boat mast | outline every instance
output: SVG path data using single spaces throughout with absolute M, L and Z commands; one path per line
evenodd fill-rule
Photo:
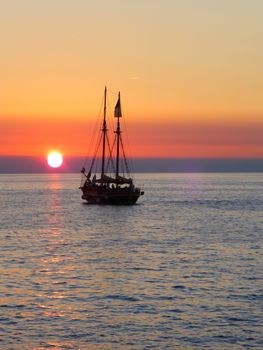
M 116 159 L 116 179 L 118 178 L 119 174 L 119 157 L 120 139 L 121 135 L 120 122 L 120 117 L 122 116 L 121 112 L 120 97 L 120 91 L 118 95 L 118 100 L 115 109 L 115 117 L 117 117 L 117 128 L 115 132 L 117 136 L 117 142 Z
M 105 85 L 104 96 L 104 106 L 103 123 L 102 131 L 103 135 L 103 139 L 102 156 L 102 160 L 101 177 L 101 186 L 103 182 L 103 180 L 105 169 L 105 153 L 106 135 L 107 130 L 106 119 L 106 101 L 107 89 Z

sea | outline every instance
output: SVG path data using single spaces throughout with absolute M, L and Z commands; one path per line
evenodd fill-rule
M 134 206 L 89 205 L 84 203 L 81 198 L 79 174 L 26 174 L 0 175 L 0 350 L 132 349 L 263 349 L 263 173 L 179 173 L 159 174 L 136 174 L 136 182 L 145 189 L 145 193 Z

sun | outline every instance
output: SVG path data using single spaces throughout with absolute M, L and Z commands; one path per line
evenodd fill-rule
M 61 153 L 56 151 L 53 151 L 49 153 L 47 157 L 47 162 L 49 166 L 53 168 L 57 168 L 61 166 L 63 163 L 63 157 Z

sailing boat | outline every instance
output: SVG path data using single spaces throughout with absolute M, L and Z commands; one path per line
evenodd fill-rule
M 120 94 L 119 92 L 118 97 L 114 112 L 114 116 L 117 120 L 114 142 L 110 145 L 108 134 L 107 119 L 107 89 L 105 86 L 104 95 L 104 104 L 102 126 L 100 131 L 99 138 L 94 157 L 89 170 L 87 173 L 84 167 L 81 171 L 82 175 L 82 180 L 80 188 L 82 191 L 82 198 L 91 204 L 107 204 L 128 205 L 135 204 L 139 197 L 144 194 L 144 191 L 134 185 L 134 182 L 131 176 L 123 145 L 122 133 L 120 124 L 120 120 L 122 116 Z M 97 157 L 100 151 L 101 156 Z

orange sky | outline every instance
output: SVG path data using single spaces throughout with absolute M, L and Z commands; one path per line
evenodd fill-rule
M 124 129 L 123 137 L 126 142 L 128 155 L 139 157 L 189 157 L 230 158 L 234 157 L 243 158 L 259 158 L 263 156 L 263 142 L 262 133 L 263 129 L 261 123 L 228 123 L 219 121 L 215 123 L 199 122 L 184 123 L 180 122 L 170 123 L 155 122 L 151 124 L 144 122 L 126 122 Z M 59 150 L 66 156 L 86 156 L 90 150 L 93 155 L 93 148 L 90 144 L 94 129 L 94 123 L 75 120 L 68 122 L 38 120 L 34 122 L 28 121 L 5 122 L 2 127 L 1 148 L 2 155 L 27 155 L 34 156 L 45 155 L 52 150 Z M 127 128 L 129 132 L 125 134 Z
M 123 108 L 129 133 L 129 140 L 132 156 L 148 157 L 263 157 L 263 97 L 263 48 L 262 44 L 263 26 L 262 21 L 263 3 L 257 0 L 246 1 L 234 0 L 229 1 L 193 0 L 142 0 L 138 1 L 104 0 L 85 0 L 67 1 L 61 0 L 38 2 L 31 0 L 14 0 L 0 3 L 0 34 L 1 50 L 0 73 L 1 78 L 0 89 L 0 155 L 28 155 L 45 156 L 50 149 L 57 149 L 66 155 L 87 155 L 91 134 L 99 112 L 104 86 L 108 84 L 110 101 L 114 101 L 116 92 L 121 89 Z M 111 112 L 115 102 L 111 102 Z

